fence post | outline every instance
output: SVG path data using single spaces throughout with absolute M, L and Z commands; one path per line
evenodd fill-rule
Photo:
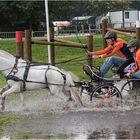
M 16 31 L 16 57 L 21 58 L 19 57 L 24 58 L 24 51 L 23 44 L 22 35 L 22 31 Z
M 108 24 L 107 20 L 103 20 L 102 23 L 102 38 L 103 44 L 103 48 L 106 48 L 107 47 L 107 43 L 105 39 L 104 38 L 105 35 L 107 31 L 107 22 Z
M 136 21 L 136 39 L 140 40 L 140 21 Z
M 93 51 L 93 35 L 88 35 L 87 38 L 87 50 L 89 51 Z M 86 64 L 90 65 L 92 68 L 92 58 L 88 56 L 87 55 L 87 59 Z
M 31 30 L 25 30 L 25 36 L 26 50 L 26 60 L 32 61 L 32 53 L 31 40 Z
M 51 47 L 50 46 L 51 59 L 52 65 L 55 65 L 55 46 L 54 45 L 50 45 Z M 50 36 L 51 42 L 54 42 L 54 28 L 50 28 Z

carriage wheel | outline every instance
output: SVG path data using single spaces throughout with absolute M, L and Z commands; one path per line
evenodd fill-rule
M 103 99 L 110 98 L 114 98 L 118 99 L 122 101 L 122 97 L 121 93 L 118 89 L 118 88 L 110 84 L 106 84 L 98 86 L 93 90 L 93 91 L 91 95 L 90 100 L 91 100 L 91 102 L 93 97 Z
M 121 93 L 131 94 L 129 93 L 132 91 L 133 85 L 133 81 L 128 81 L 122 86 L 121 91 Z
M 137 88 L 137 86 L 134 80 L 129 80 L 131 81 L 128 81 L 122 86 L 121 91 L 122 94 L 133 94 L 135 99 L 136 97 L 137 99 L 137 95 L 138 96 L 140 92 L 139 88 Z

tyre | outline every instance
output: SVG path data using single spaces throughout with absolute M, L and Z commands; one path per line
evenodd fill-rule
M 131 94 L 131 92 L 133 88 L 133 81 L 131 80 L 129 81 L 128 81 L 122 86 L 121 91 L 122 94 Z
M 122 94 L 129 94 L 133 96 L 135 97 L 133 98 L 138 98 L 136 97 L 140 96 L 139 92 L 140 94 L 140 90 L 139 85 L 140 81 L 131 80 L 129 81 L 128 81 L 122 86 L 121 91 Z
M 97 86 L 95 89 L 94 88 L 92 93 L 90 99 L 92 102 L 92 98 L 98 98 L 102 99 L 109 98 L 113 98 L 118 99 L 122 101 L 122 97 L 121 93 L 118 89 L 118 88 L 111 84 L 105 84 Z

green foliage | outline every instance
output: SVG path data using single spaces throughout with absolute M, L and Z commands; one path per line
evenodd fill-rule
M 140 5 L 139 7 L 140 2 L 139 1 L 121 0 L 116 1 L 100 0 L 94 0 L 82 1 L 84 0 L 78 1 L 71 1 L 67 0 L 63 1 L 51 1 L 51 0 L 48 2 L 49 8 L 49 15 L 50 21 L 64 20 L 68 20 L 70 21 L 73 17 L 78 16 L 92 16 L 96 18 L 98 16 L 105 15 L 110 11 L 126 9 L 132 8 L 133 9 L 140 9 Z M 0 31 L 12 31 L 29 29 L 38 30 L 40 29 L 41 23 L 46 21 L 45 12 L 45 2 L 43 1 L 36 1 L 38 0 L 30 1 L 25 1 L 18 0 L 14 1 L 1 1 L 0 4 L 0 16 L 1 20 L 0 25 Z M 45 28 L 44 25 L 42 28 L 46 29 Z
M 4 1 L 0 2 L 0 18 L 2 19 L 0 23 L 1 31 L 20 30 L 18 29 L 23 30 L 31 28 L 34 29 L 34 26 L 38 27 L 40 20 L 40 18 L 43 18 L 43 15 L 45 15 L 44 10 L 45 12 L 45 9 L 43 1 L 23 1 L 17 0 L 19 1 Z M 44 21 L 45 19 L 41 19 L 41 21 Z

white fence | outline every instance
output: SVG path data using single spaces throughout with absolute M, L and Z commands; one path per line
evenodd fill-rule
M 76 36 L 77 34 L 81 36 L 86 34 L 93 33 L 98 33 L 102 31 L 97 29 L 92 29 L 90 30 L 79 30 L 81 31 L 73 30 L 60 30 L 57 32 L 55 32 L 55 36 L 70 36 L 68 35 Z M 15 38 L 16 32 L 0 32 L 0 38 L 2 39 L 11 38 Z M 32 31 L 32 36 L 35 37 L 43 37 L 47 35 L 47 32 L 45 31 Z M 24 30 L 23 32 L 23 38 L 24 36 Z

